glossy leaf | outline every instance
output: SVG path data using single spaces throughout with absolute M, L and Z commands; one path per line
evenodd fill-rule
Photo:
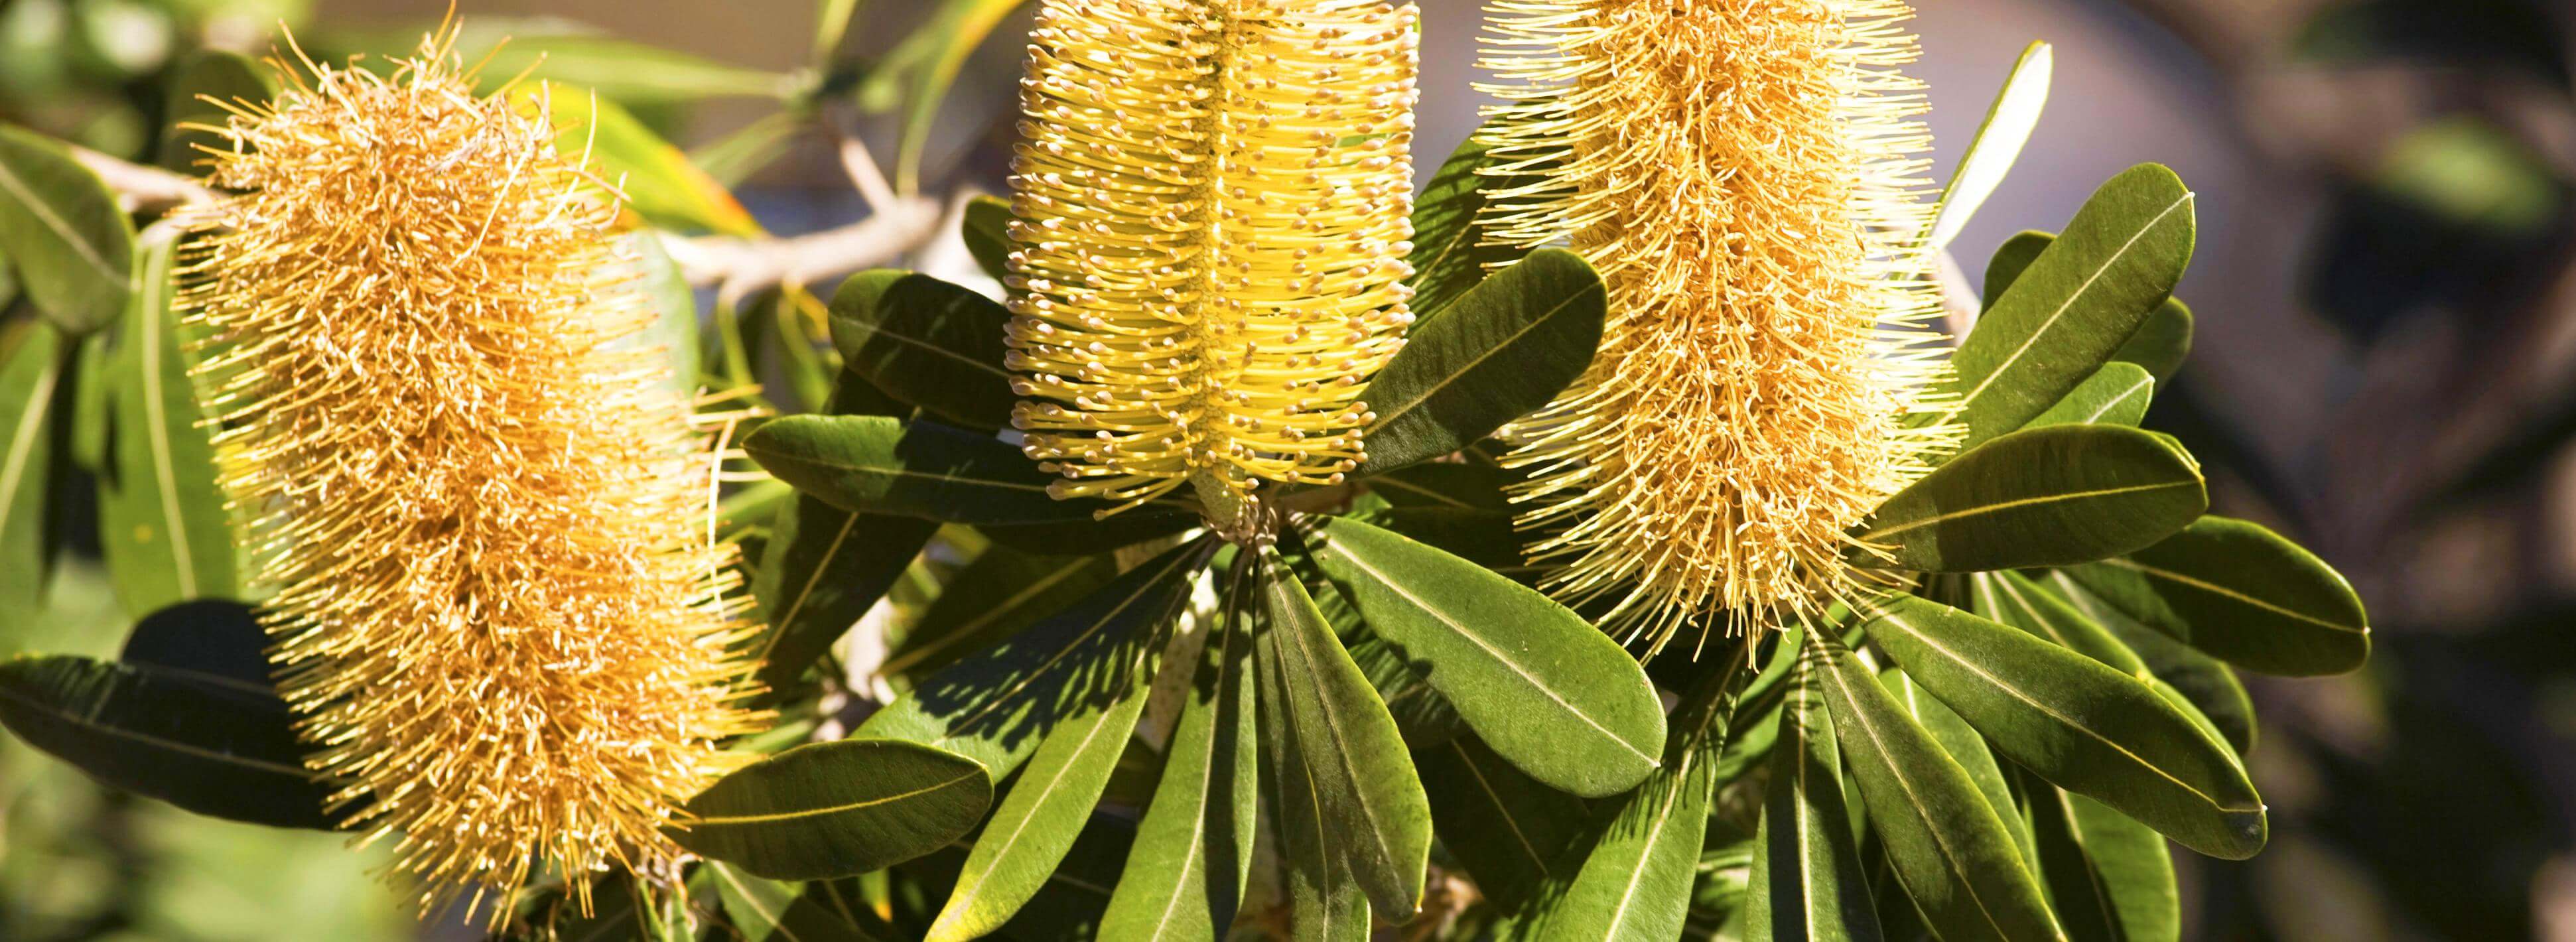
M 2301 676 L 2341 673 L 2359 668 L 2370 653 L 2369 622 L 2360 600 L 2340 574 L 2301 547 L 2254 523 L 2210 515 L 2157 544 L 2118 558 L 2068 569 L 2066 574 L 2124 614 L 2237 666 L 2266 673 Z
M 1376 416 L 1365 437 L 1367 458 L 1356 475 L 1371 475 L 1457 451 L 1489 435 L 1504 424 L 1546 404 L 1584 371 L 1598 345 L 1607 296 L 1600 279 L 1576 254 L 1559 249 L 1541 249 L 1468 290 L 1438 318 L 1415 326 L 1402 350 L 1369 385 L 1363 398 Z
M 1544 786 L 1501 757 L 1470 733 L 1433 746 L 1417 746 L 1413 753 L 1443 847 L 1461 862 L 1487 898 L 1503 901 L 1526 900 L 1542 885 L 1570 880 L 1578 870 L 1566 861 L 1567 850 L 1586 836 L 1591 813 L 1582 799 Z
M 807 494 L 798 494 L 776 517 L 751 586 L 766 633 L 758 645 L 761 683 L 774 691 L 787 689 L 892 588 L 938 527 L 934 521 L 885 515 L 852 513 Z
M 100 539 L 119 600 L 129 614 L 139 616 L 171 604 L 198 598 L 231 598 L 239 594 L 234 541 L 226 498 L 218 482 L 211 427 L 202 423 L 177 313 L 173 308 L 172 248 L 166 243 L 149 247 L 141 257 L 140 292 L 119 327 L 107 363 L 108 466 L 99 477 Z
M 1139 651 L 1152 645 L 1186 597 L 1189 579 L 1205 561 L 1209 550 L 1200 544 L 1175 548 L 1125 574 L 1072 606 L 1027 628 L 991 650 L 919 680 L 909 692 L 861 724 L 858 734 L 910 740 L 957 752 L 982 764 L 996 783 L 1014 771 L 1058 723 L 1080 713 L 1091 700 L 1090 690 L 1135 662 Z
M 992 790 L 985 768 L 971 759 L 911 742 L 870 737 L 798 746 L 730 773 L 687 802 L 685 828 L 674 828 L 672 838 L 689 850 L 760 876 L 783 880 L 831 879 L 875 870 L 937 850 L 974 828 L 991 804 Z
M 2045 42 L 2033 42 L 2023 51 L 1942 193 L 1925 244 L 1936 251 L 1949 245 L 2003 180 L 2035 128 L 2046 103 L 2053 66 L 2053 49 Z
M 950 579 L 895 646 L 879 670 L 885 676 L 936 671 L 987 648 L 1040 619 L 1066 608 L 1107 584 L 1119 574 L 1114 558 L 1106 555 L 1072 556 L 1036 556 L 998 544 L 987 548 Z
M 1809 940 L 1872 942 L 1882 937 L 1850 825 L 1840 754 L 1819 674 L 1808 660 L 1802 660 L 1779 716 L 1772 771 L 1756 833 L 1746 895 L 1745 938 L 1754 942 Z
M 1145 644 L 1123 668 L 1098 681 L 1071 714 L 1054 724 L 998 806 L 968 855 L 951 896 L 924 938 L 933 942 L 961 942 L 980 937 L 1000 928 L 1045 885 L 1087 821 L 1144 709 L 1155 647 Z
M 1898 668 L 1891 667 L 1881 671 L 1878 677 L 1908 717 L 1931 736 L 1966 774 L 2013 839 L 2026 865 L 2036 870 L 2037 864 L 2027 823 L 2020 818 L 2004 767 L 1999 764 L 1977 731 Z
M 1414 272 L 1407 282 L 1415 291 L 1409 307 L 1419 318 L 1434 319 L 1495 270 L 1522 258 L 1529 251 L 1522 247 L 1488 244 L 1484 226 L 1479 223 L 1490 192 L 1510 183 L 1490 173 L 1500 163 L 1490 155 L 1490 146 L 1472 134 L 1433 172 L 1413 206 L 1413 247 L 1406 260 Z
M 48 323 L 24 320 L 0 335 L 0 618 L 14 620 L 34 617 L 49 578 L 48 494 L 55 461 L 57 396 L 66 363 L 61 334 Z M 0 651 L 12 647 L 5 639 L 16 630 L 0 627 Z
M 1515 479 L 1512 472 L 1489 466 L 1453 463 L 1424 463 L 1406 467 L 1373 477 L 1367 483 L 1370 492 L 1382 498 L 1392 507 L 1408 509 L 1473 510 L 1509 512 L 1512 508 L 1504 489 Z
M 924 275 L 881 270 L 852 275 L 836 292 L 831 303 L 831 333 L 847 367 L 895 397 L 952 421 L 979 428 L 1007 427 L 1015 400 L 1009 372 L 1004 368 L 1007 313 L 999 304 L 964 288 Z
M 2148 163 L 2125 171 L 2100 187 L 2060 235 L 2020 275 L 1984 315 L 1951 358 L 1958 375 L 1950 387 L 1960 395 L 1959 416 L 1969 430 L 1963 448 L 2015 429 L 2045 410 L 2104 364 L 2169 295 L 2190 260 L 2194 231 L 2193 196 L 2170 170 Z
M 1101 923 L 1100 939 L 1213 941 L 1225 937 L 1244 896 L 1257 830 L 1257 729 L 1249 618 L 1236 613 L 1209 640 L 1168 745 L 1166 761 Z
M 1261 734 L 1268 760 L 1260 765 L 1265 794 L 1272 797 L 1283 885 L 1288 897 L 1288 929 L 1294 938 L 1324 942 L 1366 942 L 1370 937 L 1370 900 L 1344 863 L 1341 843 L 1354 837 L 1338 830 L 1322 799 L 1338 766 L 1317 767 L 1308 761 L 1309 748 L 1302 743 L 1296 708 L 1286 686 L 1286 669 L 1279 653 L 1278 628 L 1272 627 L 1260 634 L 1254 668 Z
M 131 308 L 135 249 L 133 232 L 116 199 L 96 174 L 78 164 L 57 143 L 17 127 L 0 124 L 0 251 L 14 266 L 25 294 L 52 323 L 69 335 L 85 335 L 114 321 Z
M 1008 257 L 1016 249 L 1008 230 L 1016 215 L 1008 201 L 990 196 L 976 196 L 967 202 L 962 214 L 961 238 L 981 271 L 999 283 L 1010 275 Z
M 2093 797 L 2204 854 L 2242 860 L 2261 848 L 2267 832 L 2263 804 L 2227 746 L 2146 685 L 2092 659 L 1957 609 L 1909 596 L 1887 596 L 1865 607 L 1867 635 L 1910 675 L 1986 736 L 2000 755 L 2063 788 Z
M 1378 912 L 1398 921 L 1415 912 L 1421 898 L 1431 834 L 1430 812 L 1420 782 L 1392 718 L 1299 581 L 1280 569 L 1274 556 L 1260 590 L 1269 625 L 1264 654 L 1278 678 L 1286 709 L 1322 815 L 1335 837 L 1332 848 Z
M 2042 873 L 2070 939 L 2080 942 L 2177 942 L 2180 936 L 2179 895 L 2173 865 L 2165 839 L 2153 830 L 2090 799 L 2026 778 L 2031 822 L 2038 837 Z
M 2051 571 L 2039 585 L 2085 615 L 2135 653 L 2151 674 L 2188 699 L 2220 732 L 2241 757 L 2252 753 L 2258 727 L 2249 693 L 2228 665 L 2158 630 L 2141 625 L 2083 589 L 2062 571 Z
M 1943 939 L 2053 940 L 2062 936 L 2009 831 L 1963 769 L 1943 749 L 1830 633 L 1815 633 L 1805 651 L 1823 682 L 1837 737 L 1863 798 L 1868 818 L 1905 893 Z
M 1580 796 L 1601 797 L 1630 789 L 1654 770 L 1665 730 L 1660 704 L 1643 671 L 1626 651 L 1572 612 L 1533 590 L 1441 551 L 1352 518 L 1330 518 L 1321 524 L 1311 550 L 1316 563 L 1351 600 L 1375 634 L 1398 647 L 1489 746 L 1540 781 Z
M 2170 297 L 2160 304 L 2112 355 L 2112 361 L 2134 364 L 2147 371 L 2158 382 L 2166 382 L 2180 367 L 2190 351 L 2194 333 L 2194 316 L 2187 304 Z M 1985 275 L 1983 299 L 1989 309 L 2028 265 L 2056 239 L 2052 234 L 2027 230 L 2007 240 L 1995 253 Z
M 2114 361 L 2105 365 L 2024 427 L 2034 427 L 2065 424 L 2108 424 L 2136 427 L 2143 419 L 2151 400 L 2155 379 L 2147 370 L 2132 363 Z
M 1087 520 L 1097 501 L 1057 501 L 1046 493 L 1051 479 L 1015 448 L 995 439 L 926 421 L 905 422 L 887 417 L 797 415 L 768 421 L 744 439 L 744 450 L 779 479 L 843 509 L 963 523 L 1018 524 Z
M 303 768 L 304 745 L 296 738 L 289 709 L 270 687 L 211 674 L 152 665 L 108 662 L 73 656 L 26 656 L 0 662 L 0 723 L 27 743 L 63 759 L 99 781 L 208 816 L 273 826 L 328 829 L 332 821 L 323 809 L 335 788 Z
M 206 127 L 222 127 L 231 114 L 216 102 L 266 104 L 277 89 L 272 71 L 236 52 L 207 48 L 190 52 L 172 68 L 166 91 L 156 161 L 161 168 L 193 176 L 200 175 L 207 155 L 202 149 L 229 150 L 232 142 Z
M 2024 230 L 2006 239 L 1993 253 L 1986 269 L 1982 286 L 1982 306 L 1989 310 L 1998 302 L 2014 280 L 2045 250 L 2055 241 L 2054 233 L 2032 230 Z
M 2054 425 L 2014 432 L 1960 455 L 1884 502 L 1861 539 L 1888 548 L 1894 566 L 1925 572 L 1963 572 L 2071 564 L 2103 559 L 2149 546 L 2186 526 L 2207 508 L 2207 496 L 2200 472 L 2190 458 L 2152 433 L 2112 425 Z
M 2146 667 L 2133 650 L 2091 618 L 2019 573 L 1979 573 L 1969 577 L 1973 612 L 1990 620 L 2008 625 L 2086 655 L 2125 674 L 2139 676 Z

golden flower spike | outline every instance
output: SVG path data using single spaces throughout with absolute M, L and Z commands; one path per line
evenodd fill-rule
M 1013 424 L 1027 432 L 1024 451 L 1062 478 L 1049 488 L 1057 498 L 1100 497 L 1117 502 L 1100 516 L 1138 505 L 1190 481 L 1213 526 L 1233 534 L 1259 533 L 1258 482 L 1334 483 L 1361 462 L 1367 380 L 1400 348 L 1409 315 L 1410 160 L 1418 33 L 1415 7 L 1368 0 L 1046 0 L 1033 30 L 1014 185 L 1016 210 L 1010 367 L 1022 373 Z
M 760 717 L 739 705 L 751 688 L 733 554 L 707 531 L 715 454 L 670 386 L 667 355 L 638 337 L 654 319 L 613 231 L 619 203 L 574 157 L 557 153 L 545 111 L 473 94 L 447 31 L 385 73 L 274 62 L 291 81 L 272 107 L 236 106 L 210 180 L 233 194 L 200 218 L 184 299 L 209 342 L 205 363 L 224 485 L 247 517 L 283 694 L 299 713 L 313 770 L 347 783 L 336 795 L 363 843 L 397 835 L 397 867 L 420 877 L 424 912 L 473 891 L 469 912 L 549 866 L 586 899 L 591 873 L 615 863 L 654 883 L 673 874 L 681 851 L 662 833 L 683 800 L 732 764 L 715 743 L 753 729 Z
M 1496 240 L 1531 246 L 1566 238 L 1606 279 L 1610 312 L 1598 355 L 1579 382 L 1513 430 L 1521 441 L 1506 463 L 1530 469 L 1522 525 L 1539 534 L 1532 558 L 1562 564 L 1545 586 L 1568 603 L 1602 602 L 1605 627 L 1660 649 L 1683 625 L 1749 631 L 1817 610 L 1864 578 L 1844 563 L 1850 529 L 1957 437 L 1922 391 L 1947 365 L 1927 322 L 1940 311 L 1921 238 L 1928 220 L 1920 85 L 1897 71 L 1917 55 L 1901 0 L 1496 0 L 1487 61 L 1503 99 L 1487 132 L 1501 173 L 1540 170 L 1543 181 L 1499 192 L 1486 218 Z

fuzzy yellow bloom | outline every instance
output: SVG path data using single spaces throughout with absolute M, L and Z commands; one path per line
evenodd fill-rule
M 1233 526 L 1261 482 L 1334 483 L 1361 462 L 1367 380 L 1400 348 L 1407 323 L 1411 144 L 1418 34 L 1416 9 L 1372 0 L 1046 0 L 1032 32 L 1015 177 L 1016 209 L 1010 368 L 1022 373 L 1014 425 L 1026 431 L 1025 451 L 1063 479 L 1050 488 L 1057 497 L 1102 496 L 1124 509 L 1191 482 L 1215 524 Z
M 1546 586 L 1563 600 L 1607 603 L 1609 627 L 1662 644 L 1680 628 L 1752 628 L 1815 609 L 1860 578 L 1843 562 L 1854 524 L 1927 469 L 1926 459 L 1956 438 L 1920 392 L 1946 366 L 1926 322 L 1939 312 L 1921 236 L 1927 221 L 1921 87 L 1897 70 L 1917 55 L 1901 0 L 1496 0 L 1488 62 L 1504 99 L 1487 134 L 1506 170 L 1544 169 L 1544 182 L 1500 193 L 1486 220 L 1496 239 L 1530 246 L 1564 238 L 1602 273 L 1611 294 L 1604 340 L 1588 372 L 1546 409 L 1522 422 L 1510 463 L 1530 469 L 1522 524 L 1539 535 L 1532 557 L 1563 564 Z
M 709 535 L 711 452 L 672 388 L 666 354 L 637 336 L 655 320 L 612 229 L 619 205 L 574 155 L 558 154 L 545 112 L 474 94 L 446 46 L 435 40 L 385 75 L 310 65 L 269 107 L 238 106 L 210 181 L 234 193 L 203 215 L 184 297 L 208 343 L 205 363 L 224 485 L 247 517 L 283 694 L 299 712 L 313 770 L 344 782 L 345 826 L 372 840 L 396 835 L 398 866 L 423 879 L 425 909 L 471 891 L 508 893 L 548 864 L 580 885 L 610 863 L 667 878 L 681 852 L 663 833 L 681 802 L 731 765 L 716 741 L 752 730 L 758 717 L 739 706 L 750 685 L 729 548 Z

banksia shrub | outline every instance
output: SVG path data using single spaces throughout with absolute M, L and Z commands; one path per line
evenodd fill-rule
M 206 361 L 223 485 L 246 514 L 284 698 L 300 712 L 313 770 L 338 780 L 347 828 L 397 840 L 398 865 L 426 881 L 425 906 L 465 890 L 510 892 L 541 862 L 574 878 L 613 863 L 644 874 L 670 874 L 679 850 L 662 833 L 683 800 L 728 766 L 716 742 L 754 727 L 739 701 L 747 687 L 730 554 L 706 530 L 712 457 L 669 385 L 664 352 L 637 339 L 653 319 L 614 235 L 618 204 L 574 155 L 555 151 L 556 127 L 500 96 L 476 97 L 447 48 L 434 41 L 387 73 L 313 66 L 268 107 L 245 109 L 230 122 L 210 180 L 233 192 L 199 219 L 206 230 L 185 301 L 219 353 Z
M 1158 0 L 1148 3 L 1052 0 L 1041 8 L 1023 88 L 1025 142 L 1015 164 L 1015 239 L 1010 364 L 1026 402 L 1012 414 L 1029 454 L 1065 479 L 1050 489 L 1058 497 L 1098 496 L 1116 502 L 1104 515 L 1151 500 L 1188 482 L 1220 526 L 1238 519 L 1262 482 L 1334 484 L 1362 462 L 1367 380 L 1400 348 L 1407 323 L 1411 137 L 1417 12 L 1375 0 Z
M 1888 0 L 1543 0 L 1510 5 L 1494 25 L 1495 90 L 1506 98 L 1486 134 L 1498 166 L 1551 168 L 1538 182 L 1500 191 L 1488 207 L 1490 239 L 1533 246 L 1564 238 L 1599 270 L 1612 296 L 1603 341 L 1589 371 L 1550 406 L 1524 420 L 1511 464 L 1529 468 L 1523 524 L 1544 535 L 1530 549 L 1535 559 L 1561 564 L 1546 586 L 1569 602 L 1606 598 L 1606 623 L 1663 644 L 1677 629 L 1776 624 L 1779 611 L 1811 614 L 1852 589 L 1849 528 L 1930 467 L 1927 458 L 1954 437 L 1922 394 L 1942 363 L 1926 323 L 1940 312 L 1922 239 L 1927 221 L 1921 87 L 1896 70 L 1916 57 L 1904 3 Z

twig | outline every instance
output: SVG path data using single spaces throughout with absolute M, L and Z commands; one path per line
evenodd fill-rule
M 121 207 L 129 212 L 161 212 L 182 206 L 212 204 L 217 198 L 216 193 L 195 179 L 158 168 L 134 164 L 80 147 L 67 145 L 71 158 L 99 176 L 118 197 Z

